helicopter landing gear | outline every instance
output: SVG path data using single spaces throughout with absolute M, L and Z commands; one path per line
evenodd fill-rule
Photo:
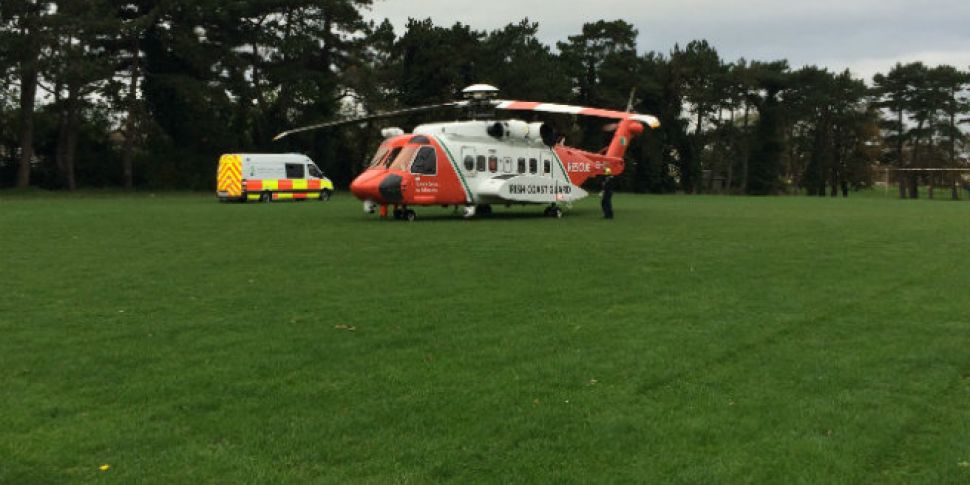
M 412 210 L 405 207 L 402 208 L 396 207 L 393 211 L 393 216 L 395 220 L 402 220 L 410 222 L 415 220 L 417 216 L 416 215 L 415 211 Z
M 492 209 L 491 205 L 487 204 L 483 204 L 478 206 L 477 207 L 477 214 L 483 217 L 487 217 L 492 215 Z
M 561 208 L 555 205 L 546 208 L 543 214 L 547 217 L 562 218 L 563 216 L 563 212 Z
M 464 206 L 463 211 L 463 216 L 466 220 L 467 219 L 473 218 L 476 214 L 476 206 L 470 205 L 467 206 Z

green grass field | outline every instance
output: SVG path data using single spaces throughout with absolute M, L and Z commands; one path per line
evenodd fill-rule
M 923 200 L 616 196 L 617 220 L 601 220 L 595 199 L 582 202 L 561 221 L 540 217 L 541 208 L 514 209 L 487 220 L 464 221 L 439 208 L 421 209 L 417 223 L 373 220 L 346 193 L 329 203 L 219 205 L 210 195 L 0 194 L 0 483 L 296 483 L 559 482 L 668 483 L 970 483 L 970 204 Z

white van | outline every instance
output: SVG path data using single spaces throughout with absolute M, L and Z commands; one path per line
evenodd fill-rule
M 235 200 L 240 201 L 302 200 L 307 199 L 329 200 L 334 190 L 332 181 L 326 178 L 323 173 L 308 156 L 300 154 L 225 154 L 220 157 L 217 179 L 217 194 L 220 200 L 225 201 Z

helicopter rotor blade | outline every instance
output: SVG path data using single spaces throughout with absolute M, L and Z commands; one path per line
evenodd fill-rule
M 657 117 L 648 115 L 617 111 L 586 107 L 548 103 L 504 100 L 493 101 L 495 108 L 504 110 L 525 111 L 533 111 L 550 113 L 580 115 L 620 120 L 624 120 L 631 119 L 643 123 L 652 128 L 660 128 L 660 123 Z
M 389 118 L 439 109 L 444 108 L 460 108 L 468 105 L 468 101 L 458 101 L 403 109 L 388 112 L 378 113 L 371 115 L 348 118 L 301 127 L 285 131 L 280 133 L 273 138 L 273 141 L 277 141 L 290 135 L 303 132 L 326 128 L 381 119 Z

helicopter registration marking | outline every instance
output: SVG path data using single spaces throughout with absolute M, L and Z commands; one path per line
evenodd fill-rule
M 567 169 L 570 172 L 584 172 L 586 173 L 594 171 L 594 168 L 597 171 L 603 170 L 607 165 L 601 162 L 590 163 L 586 162 L 569 162 Z

